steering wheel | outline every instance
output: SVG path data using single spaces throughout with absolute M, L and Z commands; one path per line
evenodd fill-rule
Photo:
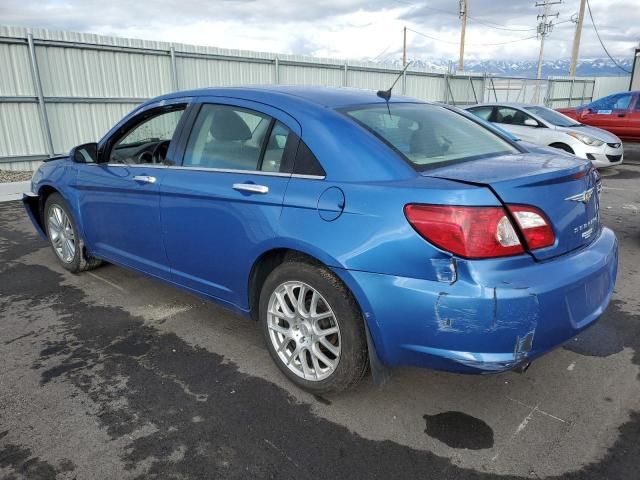
M 158 143 L 153 150 L 151 155 L 152 159 L 151 163 L 158 164 L 162 163 L 166 156 L 169 148 L 170 140 L 165 140 Z

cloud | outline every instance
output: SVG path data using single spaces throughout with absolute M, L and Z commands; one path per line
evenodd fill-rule
M 65 30 L 252 50 L 358 59 L 373 58 L 400 58 L 403 26 L 435 38 L 435 40 L 410 32 L 407 39 L 410 58 L 457 58 L 460 29 L 457 0 L 432 0 L 427 3 L 416 0 L 335 0 L 313 1 L 287 0 L 180 0 L 4 0 L 0 6 L 0 20 L 3 24 Z M 534 35 L 539 9 L 534 6 L 534 1 L 486 0 L 470 2 L 465 51 L 467 58 L 486 59 L 530 59 L 537 58 L 539 43 L 536 39 L 522 40 Z M 604 42 L 613 56 L 630 57 L 640 37 L 640 10 L 636 6 L 637 0 L 621 0 L 603 1 L 591 0 L 593 14 Z M 545 59 L 567 58 L 570 54 L 575 24 L 567 22 L 578 9 L 579 0 L 567 0 L 554 8 L 559 13 L 558 24 L 547 40 Z M 581 58 L 603 57 L 604 53 L 596 37 L 587 13 L 582 37 Z

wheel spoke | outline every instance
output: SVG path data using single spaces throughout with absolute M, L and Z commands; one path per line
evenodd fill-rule
M 314 349 L 313 354 L 318 357 L 319 360 L 332 370 L 335 368 L 335 360 L 331 360 L 316 346 Z
M 311 317 L 315 321 L 324 320 L 322 319 L 333 317 L 333 312 L 331 311 L 326 311 L 328 312 L 318 313 L 320 314 L 317 313 Z
M 312 371 L 309 367 L 308 363 L 307 362 L 307 357 L 306 352 L 310 350 L 306 349 L 307 348 L 301 350 L 300 355 L 299 355 L 302 368 L 304 377 L 305 378 L 314 376 Z M 313 357 L 313 355 L 311 352 L 311 356 Z
M 325 337 L 339 332 L 339 330 L 337 326 L 333 326 L 328 328 L 324 329 L 317 328 L 316 333 L 319 337 Z
M 333 355 L 336 357 L 339 355 L 339 349 L 331 343 L 324 337 L 319 338 L 319 343 L 324 347 Z
M 277 292 L 276 295 L 277 301 L 283 314 L 285 318 L 290 319 L 295 317 L 295 313 L 289 309 L 284 296 L 281 292 Z
M 301 350 L 302 351 L 300 346 L 296 346 L 296 347 L 289 357 L 286 363 L 288 365 L 290 365 L 293 360 L 300 355 Z
M 272 324 L 269 324 L 269 329 L 270 329 L 281 334 L 285 336 L 285 338 L 290 338 L 290 329 L 286 328 L 274 323 L 270 323 Z
M 298 296 L 296 304 L 297 309 L 300 314 L 305 315 L 307 314 L 304 303 L 305 303 L 305 298 L 307 290 L 306 286 L 302 285 L 299 288 L 298 292 Z

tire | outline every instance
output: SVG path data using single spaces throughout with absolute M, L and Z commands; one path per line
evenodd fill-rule
M 297 259 L 285 262 L 274 269 L 265 280 L 260 295 L 259 311 L 261 328 L 270 354 L 280 369 L 291 381 L 307 391 L 318 394 L 342 391 L 358 383 L 365 375 L 368 365 L 366 335 L 362 316 L 354 298 L 338 278 L 326 268 Z M 280 304 L 284 300 L 290 313 L 295 306 L 295 315 L 290 324 Z M 304 304 L 301 309 L 290 301 L 291 295 L 298 300 L 304 287 Z M 318 317 L 326 317 L 313 320 L 311 314 L 315 311 Z M 338 329 L 336 333 L 326 334 L 334 327 Z M 296 349 L 300 349 L 298 356 L 292 356 Z M 333 346 L 331 351 L 326 346 L 327 342 Z M 290 358 L 290 367 L 285 361 Z M 333 363 L 334 368 L 330 368 L 329 363 Z M 316 308 L 312 307 L 315 298 Z
M 83 241 L 69 207 L 60 194 L 53 193 L 46 200 L 43 212 L 43 225 L 55 256 L 62 267 L 73 273 L 77 273 L 98 267 L 102 262 L 98 259 L 87 256 Z

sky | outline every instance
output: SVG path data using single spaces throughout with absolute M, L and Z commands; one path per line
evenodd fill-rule
M 332 0 L 316 1 L 292 0 L 0 0 L 0 24 L 96 33 L 108 35 L 268 52 L 363 60 L 388 60 L 401 58 L 403 26 L 408 27 L 408 55 L 410 59 L 457 59 L 460 35 L 459 0 Z M 539 43 L 535 38 L 536 16 L 542 9 L 535 7 L 535 0 L 468 0 L 470 17 L 467 26 L 465 58 L 478 60 L 537 59 Z M 589 0 L 596 25 L 607 48 L 614 57 L 631 58 L 640 38 L 640 0 Z M 546 41 L 545 60 L 570 58 L 575 24 L 569 20 L 579 7 L 579 0 L 565 0 L 551 9 L 558 14 L 557 25 Z M 605 58 L 586 11 L 580 54 L 581 58 Z

